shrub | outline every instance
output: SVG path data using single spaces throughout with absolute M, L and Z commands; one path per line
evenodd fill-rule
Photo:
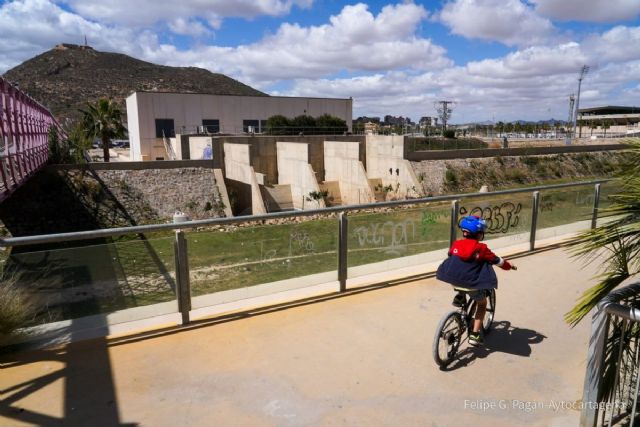
M 15 333 L 16 329 L 28 325 L 35 315 L 35 309 L 32 303 L 29 302 L 25 291 L 19 287 L 15 278 L 9 278 L 0 281 L 0 336 L 7 336 Z
M 511 169 L 507 169 L 505 172 L 505 178 L 509 181 L 520 183 L 526 183 L 527 181 L 527 176 L 525 172 L 520 169 L 513 168 Z
M 458 181 L 456 173 L 453 169 L 449 168 L 448 167 L 445 173 L 445 181 L 448 185 L 452 186 L 456 186 L 458 183 Z
M 455 139 L 455 130 L 449 129 L 448 129 L 444 131 L 443 134 L 444 137 L 450 139 Z

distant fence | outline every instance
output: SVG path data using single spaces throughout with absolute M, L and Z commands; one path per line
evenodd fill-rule
M 405 154 L 406 159 L 413 161 L 432 160 L 442 160 L 464 158 L 480 158 L 485 157 L 508 156 L 542 155 L 551 154 L 576 153 L 600 151 L 611 151 L 628 149 L 629 147 L 623 144 L 605 144 L 601 145 L 577 145 L 550 147 L 528 147 L 485 149 L 471 149 L 436 151 L 419 151 L 409 152 Z
M 51 126 L 61 130 L 50 111 L 4 79 L 0 76 L 0 202 L 4 199 L 32 174 L 48 162 L 48 133 Z

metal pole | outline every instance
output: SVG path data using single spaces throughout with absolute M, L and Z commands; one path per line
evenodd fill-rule
M 185 325 L 190 322 L 191 298 L 190 283 L 188 259 L 187 244 L 183 230 L 178 230 L 175 232 L 174 251 L 175 257 L 176 279 L 176 290 L 178 306 L 178 309 L 182 316 L 182 324 Z
M 539 205 L 540 195 L 539 191 L 534 191 L 532 198 L 532 215 L 531 219 L 530 240 L 530 251 L 533 251 L 535 248 L 536 232 L 537 228 L 537 222 L 539 209 Z
M 585 378 L 582 402 L 586 403 L 582 408 L 580 422 L 580 427 L 592 427 L 596 426 L 598 415 L 598 404 L 602 395 L 601 388 L 602 374 L 604 370 L 605 348 L 605 344 L 608 336 L 609 322 L 610 317 L 603 307 L 599 306 L 592 319 L 592 326 L 587 359 L 587 366 Z
M 451 247 L 455 241 L 457 237 L 458 219 L 459 204 L 459 200 L 453 200 L 451 204 L 451 213 L 450 236 L 450 243 L 449 247 Z
M 622 319 L 620 326 L 620 339 L 618 349 L 618 358 L 615 367 L 614 384 L 609 401 L 611 402 L 608 423 L 609 426 L 612 426 L 612 421 L 615 409 L 617 405 L 616 394 L 617 389 L 619 384 L 620 370 L 621 369 L 620 364 L 622 359 L 623 351 L 624 337 L 626 326 L 627 319 Z
M 595 229 L 597 224 L 597 220 L 599 204 L 601 188 L 601 184 L 597 183 L 599 184 L 595 184 L 594 191 L 594 196 L 593 209 L 592 214 L 591 229 Z
M 338 217 L 339 221 L 338 257 L 338 278 L 340 286 L 340 292 L 345 292 L 346 290 L 348 250 L 348 221 L 346 212 L 341 212 Z

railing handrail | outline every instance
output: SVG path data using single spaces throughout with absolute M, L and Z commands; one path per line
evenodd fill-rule
M 397 201 L 390 201 L 364 204 L 340 206 L 311 210 L 279 212 L 266 214 L 225 218 L 217 218 L 201 220 L 195 220 L 178 223 L 153 224 L 137 226 L 102 229 L 64 233 L 6 238 L 0 240 L 0 247 L 11 247 L 93 239 L 110 237 L 122 235 L 145 233 L 158 231 L 191 229 L 199 227 L 253 222 L 283 218 L 331 214 L 359 210 L 449 201 L 465 198 L 472 198 L 524 193 L 537 191 L 600 184 L 611 181 L 612 179 L 595 180 L 513 189 L 486 192 L 468 193 L 420 198 Z
M 640 310 L 632 307 L 620 304 L 621 300 L 640 294 L 640 282 L 635 282 L 613 291 L 606 295 L 597 305 L 592 318 L 586 371 L 582 402 L 599 403 L 602 397 L 602 379 L 605 363 L 605 348 L 608 337 L 610 322 L 610 316 L 616 316 L 632 322 L 640 322 Z M 592 427 L 597 425 L 600 412 L 599 405 L 595 404 L 583 405 L 581 414 L 580 427 Z
M 597 305 L 597 310 L 601 310 L 609 314 L 621 317 L 627 320 L 638 322 L 640 322 L 640 309 L 638 309 L 621 304 L 620 301 L 632 296 L 640 295 L 640 282 L 635 282 L 613 291 L 604 297 Z

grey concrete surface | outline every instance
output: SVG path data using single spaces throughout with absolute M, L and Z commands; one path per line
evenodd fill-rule
M 563 321 L 563 315 L 592 281 L 595 265 L 585 268 L 569 259 L 563 249 L 554 249 L 514 260 L 520 270 L 498 273 L 500 281 L 495 328 L 486 339 L 486 348 L 462 351 L 462 358 L 448 371 L 440 371 L 432 360 L 431 345 L 437 322 L 451 307 L 452 289 L 430 277 L 388 287 L 271 310 L 234 319 L 213 320 L 182 330 L 155 330 L 137 335 L 80 342 L 57 348 L 6 355 L 0 358 L 0 425 L 278 426 L 577 426 L 580 412 L 571 408 L 581 397 L 590 321 L 586 320 L 572 330 Z

